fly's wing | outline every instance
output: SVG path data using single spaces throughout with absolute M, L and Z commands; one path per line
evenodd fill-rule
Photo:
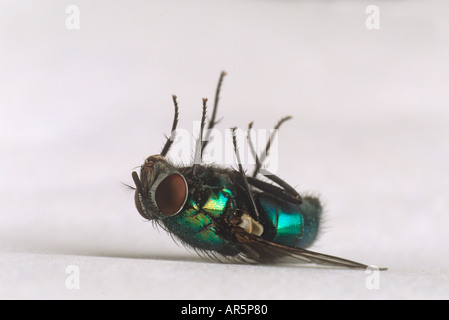
M 243 255 L 248 258 L 255 261 L 264 263 L 272 262 L 280 259 L 291 258 L 307 263 L 315 263 L 315 264 L 349 268 L 364 269 L 368 268 L 368 265 L 337 257 L 307 250 L 299 248 L 295 248 L 265 240 L 258 236 L 248 233 L 243 229 L 239 227 L 233 227 L 232 231 Z

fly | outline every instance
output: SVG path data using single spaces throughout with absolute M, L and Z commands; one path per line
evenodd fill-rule
M 226 73 L 222 71 L 216 90 L 212 115 L 206 129 L 207 99 L 203 99 L 200 133 L 195 149 L 194 164 L 187 166 L 174 165 L 168 160 L 167 155 L 173 143 L 179 116 L 178 98 L 173 94 L 174 116 L 171 130 L 172 134 L 167 140 L 160 154 L 149 156 L 140 169 L 140 174 L 132 171 L 132 177 L 135 184 L 135 204 L 138 211 L 143 218 L 153 221 L 185 245 L 200 253 L 216 257 L 232 258 L 254 263 L 273 263 L 286 258 L 293 258 L 301 262 L 350 268 L 367 269 L 368 265 L 337 257 L 308 250 L 316 238 L 318 233 L 323 209 L 318 198 L 310 196 L 302 196 L 282 178 L 270 173 L 262 175 L 271 182 L 261 179 L 261 168 L 270 148 L 273 136 L 269 138 L 263 156 L 257 156 L 249 134 L 248 144 L 256 162 L 254 173 L 247 175 L 241 163 L 237 147 L 237 137 L 233 128 L 233 145 L 239 170 L 203 164 L 202 157 L 209 140 L 209 134 L 216 124 L 217 108 L 222 81 Z M 285 117 L 274 126 L 276 130 L 291 117 Z M 247 129 L 252 130 L 252 122 Z

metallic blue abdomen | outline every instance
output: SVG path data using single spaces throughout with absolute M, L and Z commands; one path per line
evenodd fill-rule
M 292 247 L 303 248 L 310 246 L 317 236 L 318 232 L 322 208 L 318 199 L 311 197 L 307 197 L 303 198 L 303 203 L 299 206 L 295 204 L 278 199 L 265 193 L 261 193 L 256 195 L 255 199 L 260 216 L 260 221 L 264 227 L 264 232 L 262 237 L 266 240 Z

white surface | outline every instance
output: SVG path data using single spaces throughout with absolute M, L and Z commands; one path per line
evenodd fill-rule
M 353 299 L 449 298 L 448 216 L 449 210 L 449 71 L 449 41 L 448 3 L 434 0 L 430 6 L 422 1 L 214 1 L 171 2 L 161 1 L 94 1 L 59 2 L 41 1 L 3 1 L 0 16 L 0 252 L 0 298 L 50 298 L 303 299 L 326 298 Z M 294 118 L 279 133 L 279 175 L 302 191 L 321 195 L 326 207 L 325 228 L 314 250 L 390 268 L 381 274 L 379 290 L 366 289 L 367 274 L 361 271 L 285 266 L 252 266 L 219 264 L 201 260 L 143 221 L 133 206 L 133 195 L 119 182 L 132 183 L 130 172 L 149 155 L 159 152 L 172 119 L 171 94 L 177 93 L 181 109 L 180 127 L 191 130 L 193 120 L 199 120 L 202 96 L 212 98 L 220 70 L 228 71 L 221 95 L 220 128 L 244 127 L 253 119 L 257 128 L 271 128 L 279 118 L 290 113 Z M 377 3 L 381 14 L 381 30 L 365 29 L 365 7 Z M 80 7 L 80 30 L 65 29 L 66 8 L 71 3 Z M 67 265 L 80 267 L 80 290 L 68 290 L 65 285 Z

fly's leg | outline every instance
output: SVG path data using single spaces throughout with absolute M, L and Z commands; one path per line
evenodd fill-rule
M 216 120 L 216 115 L 218 106 L 219 96 L 223 80 L 223 79 L 226 75 L 226 71 L 222 71 L 218 82 L 215 94 L 214 103 L 214 105 L 211 118 L 209 122 L 205 138 L 205 140 L 202 146 L 202 150 L 203 152 L 208 143 L 210 137 L 211 129 L 219 122 L 217 121 Z
M 214 120 L 216 119 L 217 106 L 218 108 L 219 95 L 221 88 L 224 76 L 226 75 L 226 71 L 222 71 L 220 76 L 216 90 L 214 101 L 214 106 L 212 116 L 208 126 L 208 130 L 205 139 L 206 140 L 201 147 L 201 151 L 203 151 L 207 144 L 210 136 L 210 129 L 212 129 L 218 121 Z M 178 122 L 179 113 L 179 109 L 176 95 L 172 95 L 172 97 L 175 109 L 175 113 L 171 131 L 170 137 L 167 137 L 167 140 L 160 154 L 165 157 L 174 141 L 175 137 L 175 132 Z
M 206 118 L 207 104 L 208 99 L 207 98 L 203 98 L 203 104 L 201 121 L 201 125 L 200 132 L 197 142 L 195 150 L 193 168 L 193 176 L 196 176 L 197 171 L 202 161 L 202 155 L 203 137 L 203 133 L 205 125 Z
M 292 116 L 287 116 L 283 118 L 275 125 L 274 130 L 267 143 L 265 148 L 265 152 L 261 154 L 260 158 L 256 156 L 256 166 L 252 175 L 255 178 L 259 172 L 264 161 L 267 156 L 268 156 L 269 150 L 271 146 L 271 142 L 274 138 L 274 134 L 275 135 L 277 131 L 284 122 L 292 118 L 290 117 Z M 254 155 L 255 153 L 254 147 L 250 143 L 251 151 L 252 151 Z M 252 126 L 252 122 L 251 122 L 248 127 L 248 131 L 251 130 Z
M 250 203 L 252 211 L 251 211 L 254 215 L 253 217 L 256 221 L 259 220 L 259 215 L 253 196 L 248 184 L 247 177 L 245 173 L 241 162 L 240 157 L 237 146 L 236 133 L 235 134 L 236 129 L 235 127 L 231 128 L 233 136 L 233 141 L 234 149 L 236 156 L 238 164 L 239 170 L 240 175 L 243 183 L 243 187 L 248 194 L 249 195 Z
M 174 141 L 175 137 L 175 132 L 178 122 L 179 113 L 179 109 L 176 95 L 172 95 L 172 99 L 174 104 L 175 110 L 175 112 L 171 130 L 170 137 L 167 137 L 167 140 L 161 152 L 161 156 L 165 157 Z
M 247 177 L 247 181 L 252 185 L 264 191 L 273 192 L 277 195 L 284 198 L 287 196 L 289 200 L 295 203 L 302 204 L 302 199 L 298 192 L 286 182 L 277 176 L 271 173 L 264 174 L 264 176 L 272 181 L 282 188 L 278 188 L 259 179 L 255 178 L 261 167 L 262 163 L 265 158 L 261 161 L 257 155 L 253 146 L 250 133 L 249 132 L 252 128 L 253 123 L 251 122 L 248 127 L 248 143 L 252 154 L 256 160 L 256 167 L 252 177 Z M 292 117 L 288 116 L 283 118 L 279 121 L 275 127 L 276 130 L 279 129 L 280 125 Z M 267 143 L 264 155 L 267 155 L 271 144 L 271 140 L 275 137 L 272 135 Z
M 198 161 L 194 163 L 200 163 L 202 158 L 202 153 L 206 146 L 209 140 L 210 136 L 210 129 L 212 129 L 218 121 L 215 120 L 218 106 L 219 96 L 224 76 L 226 75 L 226 71 L 222 71 L 220 76 L 216 90 L 214 101 L 214 106 L 211 119 L 209 123 L 204 143 L 202 139 L 202 132 L 201 134 L 201 148 L 199 153 L 196 149 L 195 152 L 195 160 L 198 154 L 200 157 Z M 176 136 L 175 133 L 179 118 L 179 109 L 176 95 L 172 95 L 175 111 L 171 132 L 170 136 L 168 137 L 166 142 L 160 154 L 165 157 L 172 145 Z M 205 117 L 205 113 L 203 112 L 202 123 L 202 131 L 204 130 Z M 207 103 L 207 99 L 203 99 L 203 110 L 205 112 L 204 108 L 205 100 Z
M 296 195 L 293 194 L 289 192 L 284 189 L 277 186 L 258 179 L 254 178 L 248 176 L 247 178 L 248 184 L 262 191 L 266 192 L 283 200 L 300 205 L 301 203 L 302 205 L 302 199 Z

